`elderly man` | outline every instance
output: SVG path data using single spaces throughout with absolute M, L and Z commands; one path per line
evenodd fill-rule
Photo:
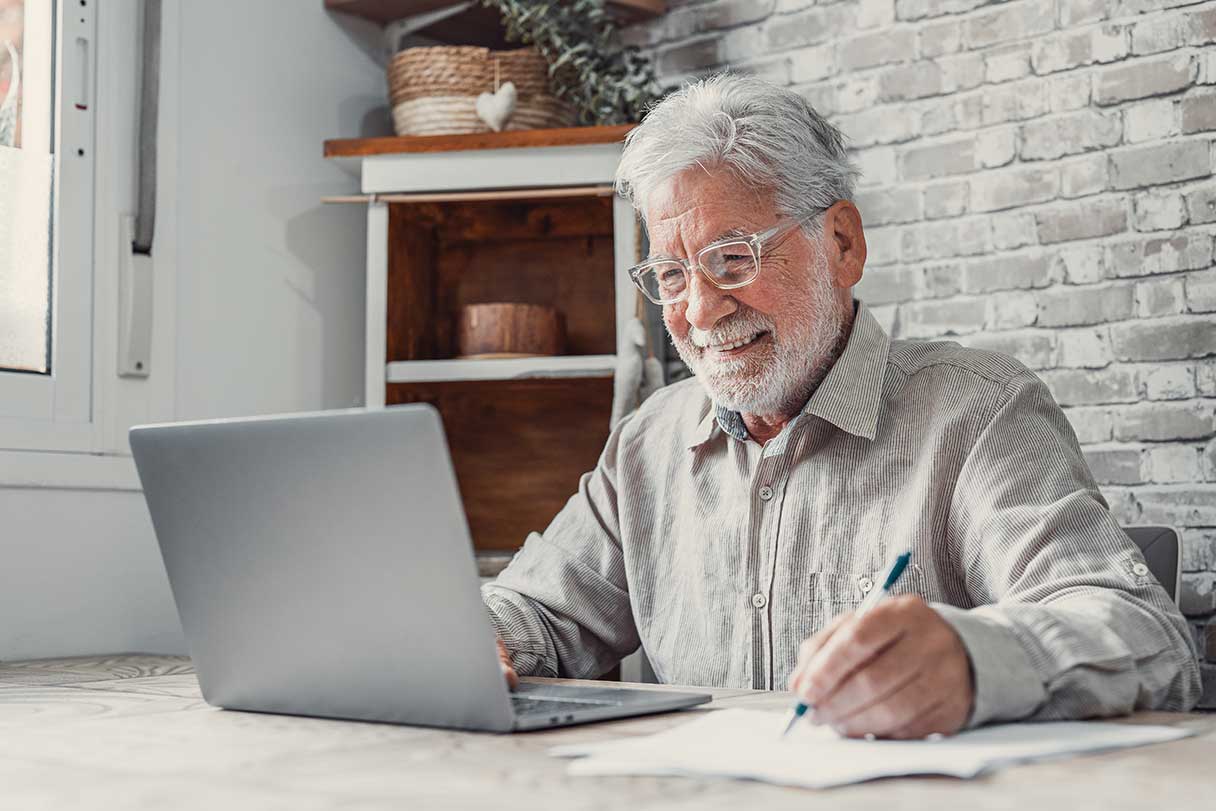
M 856 174 L 839 133 L 796 94 L 747 77 L 718 76 L 669 95 L 627 138 L 617 183 L 643 215 L 650 237 L 650 259 L 630 271 L 639 288 L 662 309 L 673 343 L 696 378 L 660 390 L 614 430 L 597 465 L 543 534 L 533 534 L 508 568 L 483 591 L 508 673 L 595 677 L 641 645 L 661 681 L 680 684 L 793 690 L 814 707 L 811 719 L 847 734 L 918 737 L 998 720 L 1067 718 L 1193 706 L 1200 690 L 1196 658 L 1185 622 L 1109 512 L 1084 462 L 1072 429 L 1042 382 L 1014 359 L 945 342 L 892 341 L 852 292 L 867 259 L 861 214 L 851 201 Z M 858 619 L 851 615 L 895 554 L 907 548 L 912 562 L 891 598 Z

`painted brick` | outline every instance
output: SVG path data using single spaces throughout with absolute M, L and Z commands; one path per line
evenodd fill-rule
M 923 274 L 919 269 L 897 268 L 880 268 L 864 273 L 862 280 L 855 288 L 857 297 L 869 304 L 884 304 L 905 302 L 919 297 L 923 289 Z
M 1051 112 L 1062 112 L 1085 108 L 1091 103 L 1093 78 L 1089 72 L 1076 72 L 1052 77 L 1046 81 L 1047 89 L 1048 107 Z
M 1115 358 L 1125 361 L 1177 360 L 1202 357 L 1216 353 L 1216 320 L 1177 317 L 1137 321 L 1112 325 L 1111 332 Z
M 970 210 L 974 212 L 985 212 L 1011 208 L 1052 200 L 1058 195 L 1059 177 L 1054 167 L 1029 166 L 982 173 L 970 181 Z
M 942 21 L 923 25 L 918 32 L 918 48 L 920 56 L 927 58 L 957 52 L 961 46 L 961 26 L 955 19 L 949 19 Z
M 1204 470 L 1204 477 L 1209 481 L 1216 481 L 1216 439 L 1208 442 L 1202 453 L 1202 463 Z
M 897 186 L 892 188 L 878 188 L 858 192 L 855 197 L 855 201 L 861 213 L 864 225 L 879 225 L 917 221 L 921 218 L 922 203 L 920 193 L 915 189 Z
M 1086 238 L 1109 236 L 1127 230 L 1127 214 L 1125 202 L 1121 199 L 1115 198 L 1064 206 L 1057 206 L 1035 212 L 1035 217 L 1039 241 L 1044 244 L 1048 244 Z
M 1053 159 L 1068 155 L 1114 146 L 1121 141 L 1122 123 L 1118 115 L 1090 110 L 1083 110 L 1023 124 L 1021 128 L 1022 141 L 1019 155 L 1024 160 L 1036 160 Z
M 899 29 L 886 29 L 840 41 L 837 46 L 837 61 L 842 70 L 849 71 L 863 69 L 885 64 L 909 61 L 915 57 L 915 31 L 909 27 Z
M 1037 303 L 1033 294 L 1025 291 L 1011 291 L 998 296 L 989 297 L 986 302 L 986 316 L 985 321 L 987 328 L 994 330 L 1008 330 L 1034 326 L 1037 319 Z
M 1181 118 L 1181 132 L 1188 133 L 1216 130 L 1216 90 L 1203 90 L 1183 97 L 1180 102 Z
M 956 112 L 957 106 L 953 97 L 940 98 L 923 100 L 913 107 L 919 111 L 921 124 L 921 131 L 924 136 L 931 136 L 953 131 L 959 128 Z
M 1117 61 L 1128 54 L 1128 37 L 1124 26 L 1106 25 L 1078 32 L 1066 31 L 1036 40 L 1032 57 L 1034 72 L 1038 74 L 1047 74 L 1080 66 Z
M 1179 133 L 1178 117 L 1175 100 L 1168 98 L 1150 100 L 1129 105 L 1123 109 L 1123 122 L 1124 142 L 1135 143 L 1160 139 Z
M 1100 281 L 1105 277 L 1105 253 L 1100 245 L 1088 244 L 1087 245 L 1069 246 L 1063 248 L 1056 253 L 1053 263 L 1053 275 L 1064 278 L 1069 284 L 1085 284 Z
M 825 45 L 816 47 L 807 47 L 792 52 L 788 57 L 790 78 L 793 83 L 811 82 L 827 78 L 837 73 L 836 54 L 835 49 L 831 46 Z
M 1189 55 L 1179 55 L 1151 60 L 1141 60 L 1105 70 L 1097 76 L 1094 94 L 1094 103 L 1104 106 L 1130 100 L 1176 92 L 1190 86 L 1195 79 L 1196 69 L 1195 64 Z
M 1138 398 L 1138 387 L 1136 374 L 1125 368 L 1112 368 L 1099 371 L 1069 369 L 1046 371 L 1041 376 L 1049 387 L 1060 406 L 1092 405 L 1136 402 Z
M 873 307 L 870 311 L 888 335 L 894 335 L 897 327 L 896 322 L 896 318 L 898 310 L 898 305 L 881 305 Z
M 1211 265 L 1213 254 L 1212 237 L 1207 234 L 1192 231 L 1179 233 L 1171 237 L 1143 238 L 1110 243 L 1107 249 L 1107 266 L 1109 275 L 1117 277 L 1143 276 L 1187 270 L 1205 269 Z
M 1216 529 L 1184 529 L 1181 534 L 1182 570 L 1188 572 L 1203 571 L 1216 569 Z M 1207 623 L 1206 653 L 1210 656 L 1216 653 L 1216 622 Z
M 960 266 L 953 262 L 931 264 L 924 266 L 925 278 L 925 285 L 931 297 L 944 297 L 958 294 L 961 290 L 960 278 L 962 272 Z
M 872 107 L 877 102 L 879 89 L 876 79 L 871 75 L 864 75 L 856 77 L 848 77 L 834 86 L 834 93 L 835 111 L 844 113 L 855 112 Z
M 985 327 L 985 313 L 983 303 L 975 299 L 953 299 L 938 301 L 916 301 L 903 305 L 901 309 L 901 322 L 906 336 L 916 338 L 932 338 L 943 336 L 959 335 L 977 332 Z
M 1192 191 L 1187 192 L 1184 196 L 1189 222 L 1194 224 L 1216 222 L 1216 186 L 1210 186 L 1206 184 Z
M 1144 386 L 1145 396 L 1150 400 L 1173 400 L 1186 399 L 1196 396 L 1197 392 L 1193 365 L 1188 363 L 1172 363 L 1168 364 L 1155 364 L 1144 367 L 1140 374 L 1140 379 Z
M 1216 364 L 1208 362 L 1204 362 L 1197 365 L 1196 370 L 1196 385 L 1198 393 L 1203 396 L 1210 397 L 1216 397 Z
M 722 28 L 738 26 L 759 21 L 771 14 L 775 5 L 774 0 L 716 0 L 712 2 L 699 4 L 694 8 L 681 8 L 672 11 L 654 26 L 662 40 L 677 40 Z
M 924 216 L 928 219 L 936 219 L 961 215 L 967 211 L 967 203 L 969 195 L 969 184 L 964 180 L 958 181 L 947 181 L 928 185 L 924 188 L 923 197 L 923 208 Z
M 986 4 L 990 0 L 896 0 L 896 17 L 900 20 L 915 20 L 947 14 L 955 14 L 971 10 Z
M 1141 318 L 1173 315 L 1184 312 L 1186 308 L 1183 281 L 1175 276 L 1139 282 L 1135 285 L 1136 315 Z
M 1070 0 L 1060 6 L 1059 13 L 1060 22 L 1062 26 L 1069 27 L 1083 23 L 1101 21 L 1107 19 L 1110 13 L 1110 0 Z
M 882 146 L 857 151 L 852 155 L 862 175 L 858 185 L 873 186 L 891 186 L 895 184 L 897 178 L 896 161 L 896 153 L 892 147 Z
M 860 29 L 866 29 L 889 25 L 895 21 L 895 0 L 859 0 L 857 7 L 856 27 Z
M 1010 250 L 1038 243 L 1037 226 L 1034 216 L 1028 213 L 1011 212 L 994 214 L 990 218 L 992 229 L 992 244 L 994 248 L 1001 250 Z
M 1201 45 L 1216 41 L 1216 9 L 1209 9 L 1200 11 L 1175 15 L 1162 15 L 1136 24 L 1132 30 L 1132 40 L 1133 52 L 1139 54 L 1148 54 L 1171 50 L 1190 45 Z
M 1085 327 L 1077 329 L 1066 329 L 1058 330 L 1058 365 L 1065 368 L 1104 368 L 1110 364 L 1113 358 L 1110 343 L 1108 327 Z
M 1070 326 L 1080 326 L 1103 323 L 1125 319 L 1132 315 L 1134 308 L 1133 288 L 1129 285 L 1096 287 L 1059 287 L 1041 292 L 1038 297 L 1039 307 L 1039 325 L 1047 327 Z
M 1012 3 L 966 18 L 963 23 L 963 39 L 970 48 L 982 48 L 1001 42 L 1024 39 L 1048 33 L 1054 28 L 1055 0 L 1026 0 L 1020 3 Z
M 1190 140 L 1121 150 L 1111 155 L 1111 182 L 1114 189 L 1127 189 L 1155 185 L 1208 176 L 1211 172 L 1210 144 L 1201 140 Z
M 1043 115 L 1048 111 L 1048 99 L 1037 90 L 1037 79 L 1028 79 L 986 88 L 979 97 L 981 113 L 981 122 L 984 126 L 1011 121 L 1020 121 Z
M 756 25 L 727 31 L 721 35 L 720 54 L 723 62 L 733 64 L 760 54 L 764 53 L 763 43 L 764 37 L 762 26 Z
M 1058 338 L 1057 334 L 1049 330 L 1028 329 L 1001 333 L 985 333 L 968 336 L 966 345 L 1004 354 L 1017 359 L 1032 369 L 1039 370 L 1050 368 L 1056 365 Z
M 878 227 L 874 228 L 866 227 L 864 232 L 867 248 L 867 266 L 898 263 L 902 241 L 902 229 L 895 227 Z
M 889 102 L 917 99 L 944 93 L 943 74 L 941 68 L 935 61 L 922 61 L 886 69 L 879 75 L 877 97 L 880 102 Z
M 976 143 L 975 150 L 977 163 L 983 168 L 992 168 L 1005 166 L 1013 161 L 1017 153 L 1017 135 L 1014 126 L 996 129 L 988 129 L 976 134 Z
M 1045 254 L 1007 254 L 993 257 L 986 257 L 968 262 L 962 269 L 960 288 L 962 292 L 972 294 L 1015 289 L 1027 289 L 1044 287 L 1054 282 L 1051 257 Z
M 985 68 L 984 54 L 976 52 L 947 55 L 935 60 L 942 72 L 942 93 L 953 93 L 978 87 L 984 82 Z
M 1028 44 L 1018 43 L 1011 45 L 1003 46 L 991 49 L 984 53 L 984 78 L 986 83 L 998 83 L 1026 77 L 1031 74 L 1030 48 Z
M 1196 55 L 1197 63 L 1197 72 L 1196 83 L 1202 85 L 1207 85 L 1216 84 L 1216 53 L 1209 49 Z
M 1191 482 L 1203 479 L 1200 463 L 1200 455 L 1197 448 L 1189 445 L 1171 445 L 1149 447 L 1145 452 L 1143 463 L 1146 480 L 1158 483 L 1174 483 Z
M 923 223 L 904 231 L 901 246 L 901 256 L 905 262 L 957 256 L 970 256 L 986 253 L 990 247 L 990 226 L 985 218 L 937 221 Z
M 1204 405 L 1203 401 L 1177 402 L 1149 402 L 1126 407 L 1115 412 L 1115 439 L 1121 441 L 1171 441 L 1205 439 L 1213 435 L 1213 408 L 1211 404 Z
M 1216 270 L 1207 270 L 1202 272 L 1188 274 L 1185 280 L 1185 297 L 1187 310 L 1193 313 L 1209 313 L 1216 312 Z
M 1063 198 L 1073 198 L 1095 194 L 1109 189 L 1109 162 L 1106 153 L 1100 152 L 1057 162 L 1060 173 L 1060 193 Z
M 1086 462 L 1096 482 L 1102 485 L 1131 485 L 1144 482 L 1141 472 L 1141 452 L 1137 449 L 1115 448 L 1086 448 L 1083 453 Z
M 1191 573 L 1184 577 L 1182 581 L 1179 596 L 1179 607 L 1183 614 L 1189 616 L 1199 616 L 1209 614 L 1216 610 L 1216 573 Z M 1207 688 L 1205 683 L 1205 698 Z
M 794 14 L 774 16 L 768 19 L 763 28 L 765 48 L 775 51 L 834 41 L 838 35 L 851 29 L 855 23 L 856 9 L 855 5 L 831 5 L 812 8 Z
M 789 56 L 771 59 L 751 60 L 739 63 L 735 66 L 738 72 L 755 76 L 769 82 L 783 86 L 788 85 L 791 81 Z
M 716 65 L 721 61 L 719 51 L 720 38 L 713 36 L 684 43 L 660 50 L 656 59 L 656 70 L 662 74 L 677 74 L 690 72 Z
M 896 108 L 879 108 L 841 116 L 832 122 L 845 133 L 854 148 L 863 148 L 875 145 L 883 145 L 911 140 L 920 133 L 920 117 L 915 110 L 909 107 Z
M 1172 190 L 1161 192 L 1147 192 L 1133 196 L 1133 227 L 1139 231 L 1153 231 L 1179 228 L 1186 223 L 1186 209 L 1181 193 Z
M 900 156 L 900 174 L 903 178 L 912 180 L 929 179 L 972 171 L 976 168 L 975 141 L 970 136 L 930 145 L 907 148 Z
M 1085 407 L 1072 407 L 1064 410 L 1080 444 L 1085 445 L 1108 442 L 1112 438 L 1113 432 L 1113 417 L 1110 410 L 1105 408 Z

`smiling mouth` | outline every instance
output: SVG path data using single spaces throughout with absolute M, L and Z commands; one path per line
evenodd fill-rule
M 704 348 L 715 355 L 728 357 L 742 354 L 757 345 L 764 337 L 769 335 L 769 331 L 761 331 L 751 336 L 720 344 L 713 344 Z

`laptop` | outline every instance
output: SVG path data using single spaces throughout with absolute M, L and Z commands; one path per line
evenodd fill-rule
M 229 709 L 503 732 L 535 729 L 673 710 L 709 701 L 709 694 L 523 682 L 517 692 L 508 691 L 497 657 L 494 633 L 480 595 L 476 562 L 438 411 L 427 404 L 394 407 L 133 427 L 130 443 L 185 636 L 204 697 L 211 705 Z

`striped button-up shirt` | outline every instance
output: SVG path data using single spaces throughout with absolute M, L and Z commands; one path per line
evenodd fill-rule
M 1189 709 L 1201 692 L 1196 655 L 1185 621 L 1112 516 L 1091 477 L 1069 423 L 1040 379 L 1011 358 L 946 342 L 891 341 L 865 306 L 860 306 L 846 347 L 800 413 L 763 446 L 750 439 L 739 414 L 714 407 L 695 378 L 658 391 L 613 431 L 598 463 L 543 534 L 533 533 L 511 563 L 482 593 L 496 630 L 522 674 L 595 677 L 641 645 L 661 682 L 689 685 L 785 689 L 801 643 L 837 615 L 856 608 L 895 554 L 910 548 L 912 563 L 893 591 L 921 594 L 957 631 L 971 660 L 976 690 L 970 725 L 1001 719 L 1078 717 L 1122 713 L 1138 708 Z

